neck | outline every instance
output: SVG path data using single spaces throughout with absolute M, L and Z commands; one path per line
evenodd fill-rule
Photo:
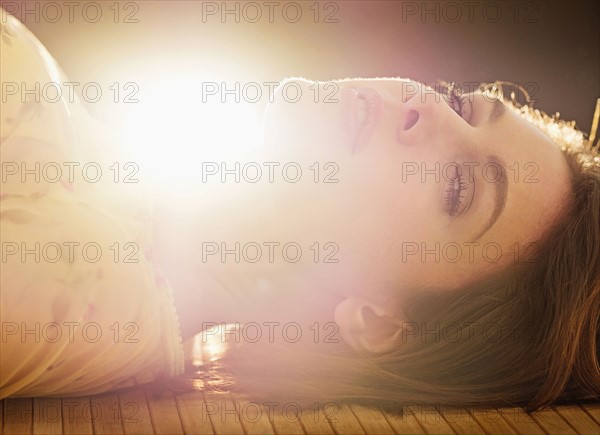
M 171 198 L 158 203 L 155 214 L 155 245 L 157 260 L 171 284 L 184 338 L 194 334 L 210 323 L 288 322 L 308 323 L 333 321 L 333 309 L 341 297 L 334 292 L 335 287 L 325 266 L 312 260 L 311 242 L 290 238 L 289 221 L 272 212 L 269 196 L 220 189 L 219 194 L 206 195 L 201 201 L 191 201 L 187 198 Z M 297 252 L 291 247 L 286 258 L 281 247 L 290 242 L 298 243 L 302 251 L 302 259 L 296 263 L 288 261 Z M 255 262 L 258 250 L 262 253 L 260 260 Z

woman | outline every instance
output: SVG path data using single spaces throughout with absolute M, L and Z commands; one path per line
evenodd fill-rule
M 359 352 L 377 355 L 356 365 L 337 359 L 319 365 L 356 381 L 349 384 L 331 381 L 319 385 L 332 396 L 373 398 L 382 401 L 432 401 L 489 404 L 524 403 L 535 409 L 561 397 L 597 397 L 600 385 L 597 344 L 599 303 L 598 259 L 598 156 L 581 149 L 583 142 L 568 125 L 550 119 L 530 109 L 513 110 L 509 105 L 501 105 L 479 93 L 469 96 L 462 109 L 434 99 L 432 95 L 400 104 L 401 97 L 385 101 L 394 109 L 384 113 L 369 144 L 362 152 L 373 156 L 383 148 L 376 166 L 383 169 L 382 180 L 403 179 L 394 173 L 395 161 L 426 162 L 426 168 L 459 160 L 462 154 L 468 162 L 480 162 L 491 154 L 506 170 L 507 178 L 499 181 L 491 174 L 483 187 L 465 186 L 465 190 L 485 188 L 486 206 L 461 206 L 448 203 L 463 195 L 445 190 L 442 209 L 451 217 L 436 212 L 435 202 L 440 200 L 435 183 L 387 185 L 377 185 L 370 193 L 381 192 L 381 210 L 392 208 L 392 214 L 374 213 L 386 221 L 367 226 L 369 215 L 354 228 L 377 232 L 383 238 L 373 245 L 395 253 L 374 259 L 372 264 L 354 266 L 353 270 L 378 270 L 371 283 L 382 282 L 381 287 L 360 283 L 359 275 L 352 278 L 358 285 L 336 309 L 336 321 L 346 342 Z M 365 83 L 385 95 L 401 87 L 395 81 Z M 491 258 L 485 252 L 486 247 L 500 245 L 503 256 Z M 510 168 L 529 169 L 534 178 L 517 178 Z M 507 199 L 503 205 L 494 204 L 494 189 Z M 481 243 L 470 253 L 464 245 L 475 240 Z M 377 295 L 386 294 L 387 298 L 377 300 L 371 292 Z M 400 300 L 395 307 L 389 303 L 395 297 Z M 257 377 L 239 376 L 247 382 Z M 465 194 L 465 203 L 471 201 L 470 193 Z M 465 209 L 474 213 L 471 221 Z M 386 245 L 383 236 L 393 238 Z M 444 254 L 444 245 L 453 248 Z
M 437 402 L 464 405 L 526 405 L 533 410 L 561 399 L 597 398 L 600 391 L 597 336 L 600 305 L 600 198 L 599 157 L 572 125 L 502 99 L 502 85 L 492 85 L 462 96 L 452 85 L 440 94 L 419 84 L 401 80 L 350 80 L 337 82 L 341 105 L 313 101 L 314 82 L 292 79 L 311 99 L 291 103 L 281 96 L 283 83 L 267 113 L 267 152 L 274 162 L 296 161 L 302 169 L 335 161 L 339 183 L 314 183 L 314 170 L 296 184 L 271 187 L 268 211 L 256 212 L 256 218 L 235 214 L 235 225 L 219 217 L 226 234 L 187 241 L 198 248 L 206 240 L 226 241 L 215 254 L 179 245 L 171 251 L 187 253 L 178 257 L 178 267 L 208 269 L 219 295 L 240 287 L 252 295 L 242 304 L 216 302 L 207 313 L 197 299 L 179 269 L 168 264 L 175 287 L 175 299 L 184 332 L 208 327 L 210 335 L 243 343 L 226 354 L 226 364 L 240 390 L 267 399 L 323 403 L 344 399 L 385 403 L 397 407 L 400 403 Z M 292 263 L 282 258 L 270 265 L 266 260 L 249 264 L 252 254 L 233 259 L 234 242 L 296 241 L 311 261 Z M 329 243 L 333 262 L 314 262 L 312 247 Z M 237 334 L 231 328 L 219 334 L 209 320 L 253 325 Z M 359 124 L 350 141 L 346 135 L 348 119 Z M 252 308 L 261 287 L 269 296 L 256 304 L 266 308 Z M 194 264 L 184 265 L 185 258 L 196 259 Z M 359 113 L 363 103 L 368 116 Z
M 436 91 L 408 80 L 353 80 L 322 84 L 293 78 L 279 87 L 266 114 L 266 145 L 256 157 L 262 167 L 294 169 L 271 183 L 220 183 L 225 194 L 211 195 L 185 216 L 164 209 L 154 222 L 157 239 L 154 253 L 173 286 L 173 304 L 168 288 L 152 265 L 144 210 L 135 207 L 138 186 L 82 182 L 72 190 L 60 183 L 2 183 L 3 242 L 10 236 L 2 280 L 3 357 L 2 362 L 2 396 L 89 394 L 182 373 L 177 316 L 184 338 L 222 322 L 252 325 L 259 335 L 229 330 L 235 341 L 245 342 L 231 351 L 226 362 L 240 390 L 268 398 L 311 401 L 358 400 L 394 403 L 428 401 L 466 404 L 527 404 L 534 409 L 561 398 L 598 398 L 600 382 L 597 345 L 600 300 L 598 155 L 572 126 L 503 100 L 499 86 L 462 95 L 453 85 Z M 29 161 L 55 146 L 62 160 L 112 162 L 114 150 L 92 157 L 79 109 L 52 106 L 53 120 L 40 138 L 30 137 L 31 128 L 6 130 L 26 104 L 6 110 L 3 102 L 3 162 Z M 94 263 L 83 257 L 61 269 L 49 261 L 29 264 L 14 250 L 43 241 L 85 241 L 86 236 L 112 254 Z M 12 32 L 11 50 L 3 49 L 2 75 L 22 82 L 15 49 L 21 39 L 40 46 L 24 28 L 10 18 L 3 32 Z M 113 254 L 130 242 L 147 254 L 136 263 L 116 262 Z M 85 340 L 55 339 L 56 324 L 80 329 Z M 31 152 L 6 158 L 5 149 Z M 80 140 L 61 136 L 77 128 Z M 90 321 L 103 337 L 90 336 Z M 30 51 L 32 62 L 48 57 Z M 285 93 L 291 86 L 298 92 L 294 98 Z M 30 283 L 54 284 L 41 290 Z

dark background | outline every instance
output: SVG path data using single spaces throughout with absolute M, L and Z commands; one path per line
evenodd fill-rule
M 321 81 L 354 76 L 403 76 L 427 82 L 443 79 L 460 83 L 501 80 L 517 82 L 529 90 L 540 108 L 550 113 L 560 111 L 562 118 L 575 120 L 584 131 L 589 131 L 596 98 L 600 97 L 600 34 L 598 26 L 600 2 L 583 0 L 573 1 L 361 1 L 318 2 L 319 22 L 314 24 L 315 1 L 299 1 L 303 16 L 295 24 L 285 19 L 281 11 L 288 2 L 277 2 L 273 22 L 269 22 L 267 7 L 260 7 L 263 15 L 255 24 L 243 18 L 253 19 L 257 9 L 242 10 L 245 2 L 228 2 L 228 8 L 240 7 L 240 18 L 201 15 L 208 2 L 194 1 L 156 1 L 120 2 L 119 22 L 114 24 L 114 1 L 102 1 L 103 17 L 95 24 L 82 19 L 81 8 L 77 9 L 72 24 L 66 16 L 54 24 L 44 19 L 43 13 L 23 16 L 24 7 L 34 9 L 33 2 L 11 2 L 0 0 L 4 8 L 17 3 L 20 9 L 16 14 L 46 46 L 72 80 L 83 82 L 104 80 L 108 82 L 138 80 L 165 69 L 201 71 L 218 80 L 220 73 L 229 80 L 250 81 L 277 81 L 290 76 L 302 76 Z M 89 109 L 99 117 L 109 119 L 119 113 L 103 103 Z M 125 23 L 125 16 L 133 12 L 134 23 Z M 338 22 L 324 22 L 327 14 Z M 220 8 L 221 1 L 211 3 Z M 432 11 L 422 16 L 424 10 Z

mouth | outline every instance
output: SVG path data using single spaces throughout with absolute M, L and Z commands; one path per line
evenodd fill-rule
M 342 97 L 344 109 L 344 128 L 351 151 L 355 154 L 368 145 L 382 112 L 383 100 L 379 92 L 371 88 L 361 87 L 363 88 L 345 88 L 342 92 Z

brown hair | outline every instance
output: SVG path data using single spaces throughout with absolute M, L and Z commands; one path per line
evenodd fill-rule
M 450 292 L 426 292 L 415 295 L 409 302 L 405 313 L 407 320 L 395 351 L 377 356 L 359 355 L 343 344 L 320 343 L 305 347 L 279 343 L 249 344 L 232 349 L 224 359 L 224 366 L 235 379 L 235 388 L 266 400 L 294 400 L 300 403 L 352 401 L 395 406 L 408 403 L 436 403 L 465 406 L 522 405 L 533 411 L 559 400 L 597 399 L 600 395 L 599 335 L 600 294 L 600 161 L 597 150 L 587 146 L 585 138 L 574 126 L 526 106 L 506 103 L 544 131 L 562 148 L 571 169 L 572 195 L 571 204 L 537 246 L 535 256 L 473 285 Z

